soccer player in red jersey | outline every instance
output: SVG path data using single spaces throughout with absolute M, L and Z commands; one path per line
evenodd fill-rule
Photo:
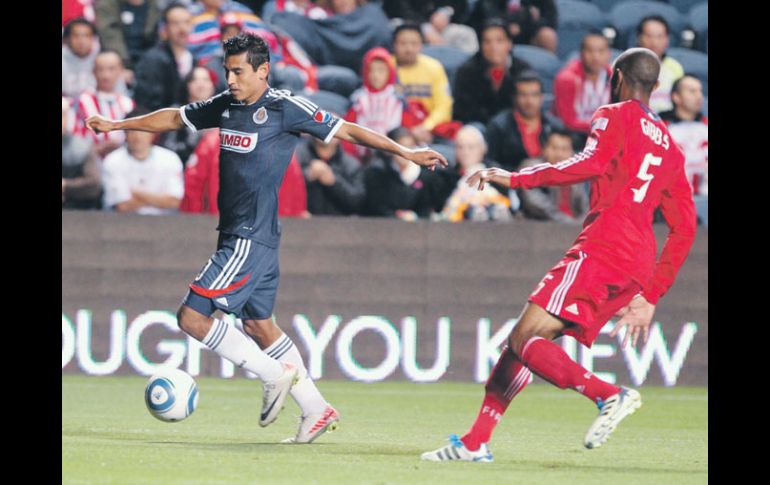
M 685 175 L 684 156 L 670 135 L 664 123 L 648 106 L 650 94 L 657 86 L 660 64 L 656 55 L 648 49 L 633 47 L 618 57 L 612 68 L 612 104 L 599 108 L 592 118 L 590 137 L 583 151 L 556 165 L 541 164 L 512 173 L 498 168 L 480 170 L 470 177 L 467 183 L 482 190 L 487 182 L 528 189 L 546 185 L 566 185 L 591 181 L 590 210 L 581 232 L 562 260 L 551 269 L 533 291 L 485 386 L 485 395 L 479 414 L 468 432 L 461 437 L 452 434 L 448 445 L 422 455 L 422 459 L 432 461 L 460 460 L 486 462 L 493 461 L 487 442 L 512 399 L 526 386 L 532 373 L 563 389 L 573 389 L 595 402 L 600 411 L 583 440 L 586 448 L 596 448 L 603 444 L 621 420 L 641 406 L 641 397 L 637 391 L 605 382 L 572 360 L 553 340 L 568 334 L 589 348 L 602 327 L 615 315 L 620 317 L 610 335 L 614 337 L 624 329 L 623 347 L 631 337 L 634 346 L 641 335 L 646 343 L 655 306 L 672 284 L 692 245 L 696 230 L 696 218 L 691 188 Z M 669 236 L 656 263 L 656 242 L 652 228 L 653 213 L 659 206 L 669 227 Z

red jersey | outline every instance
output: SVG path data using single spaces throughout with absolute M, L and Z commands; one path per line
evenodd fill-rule
M 648 106 L 636 99 L 600 107 L 592 118 L 590 136 L 583 151 L 564 161 L 554 165 L 546 163 L 523 169 L 511 176 L 511 187 L 528 189 L 545 185 L 568 185 L 584 181 L 591 181 L 590 208 L 581 232 L 570 251 L 582 251 L 629 275 L 643 288 L 642 295 L 653 304 L 670 288 L 694 241 L 696 229 L 696 218 L 691 189 L 686 176 L 684 155 L 672 138 L 664 123 Z M 652 227 L 653 214 L 657 206 L 661 208 L 670 230 L 660 258 L 656 263 L 657 246 Z

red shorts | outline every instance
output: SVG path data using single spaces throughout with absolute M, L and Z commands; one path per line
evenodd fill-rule
M 564 334 L 571 336 L 584 345 L 590 347 L 603 326 L 642 289 L 638 283 L 623 273 L 599 261 L 593 259 L 583 251 L 571 251 L 547 273 L 530 296 L 529 301 L 539 305 L 551 314 L 576 325 L 565 330 Z

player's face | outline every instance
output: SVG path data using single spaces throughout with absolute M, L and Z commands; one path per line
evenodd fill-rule
M 539 83 L 527 81 L 516 83 L 516 87 L 515 104 L 518 111 L 526 118 L 533 118 L 539 116 L 543 103 L 543 94 Z
M 474 132 L 464 131 L 460 131 L 457 136 L 455 142 L 456 158 L 461 167 L 466 168 L 482 163 L 486 151 L 484 145 L 483 140 L 478 137 Z
M 104 92 L 113 92 L 118 81 L 122 74 L 123 70 L 122 62 L 119 56 L 114 53 L 99 54 L 96 59 L 94 65 L 94 73 L 97 84 L 97 89 Z
M 189 102 L 201 101 L 209 98 L 214 95 L 215 87 L 207 70 L 202 67 L 194 67 L 192 78 L 187 86 L 188 92 Z
M 186 8 L 174 8 L 167 13 L 166 32 L 170 43 L 177 46 L 186 46 L 188 42 L 188 37 L 192 30 L 192 16 Z
M 694 114 L 702 111 L 703 101 L 702 83 L 697 79 L 689 77 L 686 77 L 680 81 L 678 88 L 678 92 L 674 94 L 673 99 L 674 103 L 686 111 Z
M 248 61 L 248 52 L 227 57 L 224 64 L 227 80 L 228 87 L 236 100 L 250 103 L 257 100 L 267 87 L 267 79 L 269 70 L 269 66 L 267 62 L 260 65 L 256 71 Z
M 390 77 L 390 71 L 388 66 L 384 60 L 376 59 L 370 63 L 367 75 L 370 86 L 377 90 L 382 89 L 387 83 Z
M 555 134 L 548 138 L 548 140 L 543 150 L 543 157 L 547 163 L 554 164 L 569 158 L 574 154 L 571 141 L 569 137 Z
M 608 65 L 611 55 L 608 42 L 604 37 L 592 35 L 585 39 L 581 53 L 581 61 L 587 72 L 594 73 L 600 72 L 604 67 Z
M 666 31 L 665 25 L 657 21 L 647 21 L 644 26 L 642 32 L 639 36 L 639 46 L 652 50 L 660 59 L 667 49 L 669 44 L 669 40 Z
M 73 52 L 79 57 L 86 57 L 91 51 L 93 46 L 94 38 L 92 31 L 87 25 L 75 25 L 72 29 L 68 41 L 68 45 Z
M 421 50 L 422 46 L 422 41 L 419 33 L 413 30 L 404 30 L 399 33 L 394 42 L 394 52 L 398 65 L 412 65 L 417 61 L 417 57 Z
M 494 27 L 483 31 L 481 48 L 483 57 L 491 64 L 495 66 L 504 66 L 507 62 L 513 47 L 512 43 L 502 28 Z

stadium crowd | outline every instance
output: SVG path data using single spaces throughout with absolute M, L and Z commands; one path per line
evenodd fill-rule
M 611 62 L 623 49 L 638 45 L 651 49 L 663 60 L 659 89 L 652 94 L 651 107 L 660 114 L 684 152 L 700 221 L 707 225 L 708 201 L 708 2 L 618 0 L 313 0 L 62 0 L 62 208 L 161 214 L 177 211 L 217 214 L 219 135 L 217 128 L 193 133 L 186 128 L 158 136 L 138 132 L 94 134 L 84 128 L 84 120 L 95 113 L 115 120 L 206 99 L 226 88 L 221 42 L 245 30 L 265 38 L 271 52 L 270 86 L 303 95 L 328 111 L 393 138 L 407 147 L 429 145 L 449 158 L 449 169 L 430 171 L 404 160 L 333 139 L 328 145 L 309 137 L 300 143 L 284 179 L 279 198 L 280 216 L 354 215 L 441 220 L 512 221 L 525 218 L 580 224 L 588 209 L 586 185 L 528 190 L 491 187 L 483 192 L 469 189 L 463 182 L 475 169 L 498 166 L 512 171 L 539 163 L 556 163 L 583 149 L 594 110 L 610 101 Z

